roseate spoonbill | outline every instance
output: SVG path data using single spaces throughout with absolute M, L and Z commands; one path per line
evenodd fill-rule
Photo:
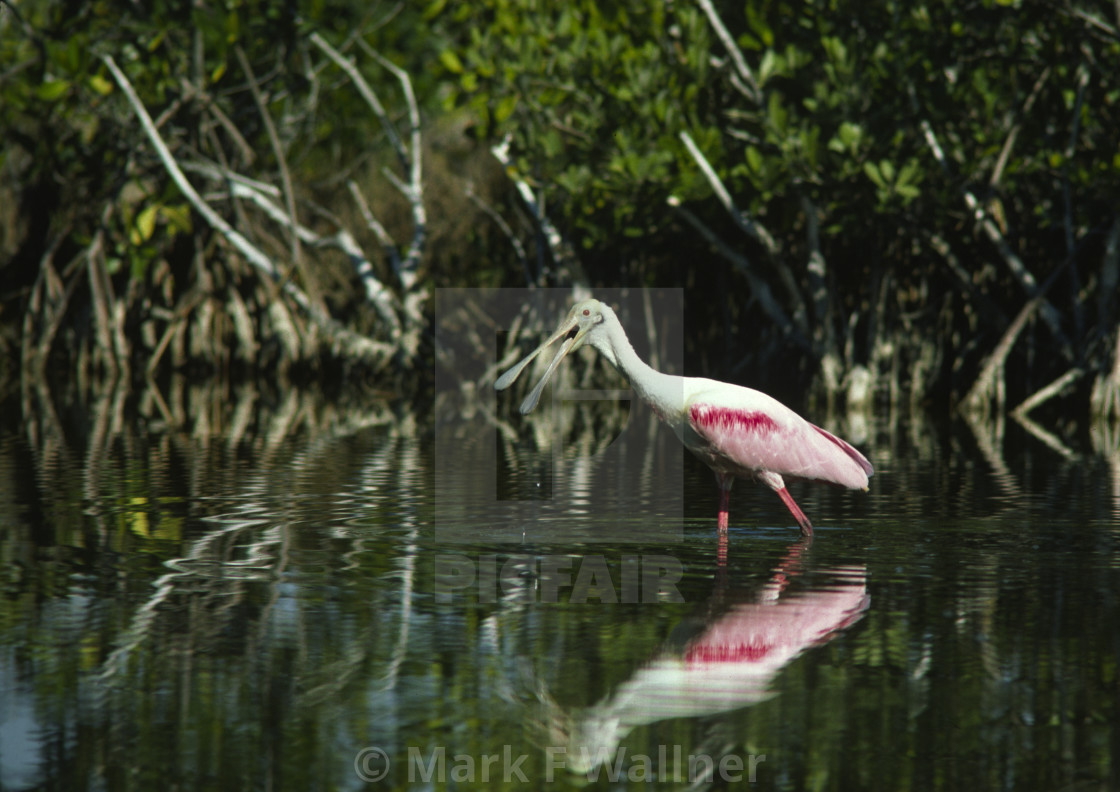
M 804 536 L 812 536 L 812 525 L 786 488 L 785 479 L 819 481 L 865 491 L 873 468 L 866 458 L 848 443 L 812 424 L 775 399 L 759 391 L 709 379 L 661 374 L 641 360 L 631 345 L 613 309 L 593 298 L 577 303 L 548 340 L 506 372 L 494 384 L 499 391 L 509 387 L 540 352 L 559 341 L 561 345 L 542 378 L 520 405 L 523 415 L 535 408 L 543 389 L 566 355 L 586 343 L 595 348 L 628 380 L 635 391 L 676 434 L 683 444 L 713 470 L 720 488 L 718 531 L 727 532 L 730 488 L 735 478 L 756 479 L 776 492 L 797 521 Z

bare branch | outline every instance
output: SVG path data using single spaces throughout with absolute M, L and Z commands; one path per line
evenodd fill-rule
M 1081 377 L 1085 372 L 1081 369 L 1076 367 L 1069 370 L 1049 384 L 1042 388 L 1026 399 L 1012 411 L 1012 416 L 1018 419 L 1024 418 L 1032 410 L 1049 399 L 1059 395 L 1071 384 Z
M 948 266 L 960 283 L 969 294 L 971 301 L 978 306 L 979 311 L 988 323 L 1000 326 L 1006 325 L 1010 320 L 1000 307 L 979 290 L 973 282 L 971 275 L 964 267 L 948 242 L 940 235 L 934 232 L 922 231 L 932 248 L 944 258 Z
M 972 191 L 964 188 L 963 197 L 966 205 L 983 231 L 994 244 L 1011 272 L 1029 296 L 1033 298 L 1040 294 L 1039 286 L 1034 277 L 1011 247 L 997 226 L 988 215 Z M 1040 313 L 1056 338 L 1068 349 L 1068 341 L 1061 329 L 1059 314 L 1051 303 L 1043 299 L 1040 308 Z M 944 153 L 928 120 L 923 118 L 920 123 L 921 128 L 935 159 L 946 174 L 950 171 Z M 916 113 L 919 108 L 912 84 L 910 90 L 912 104 Z
M 1070 449 L 1055 435 L 1042 427 L 1024 414 L 1013 413 L 1013 416 L 1021 426 L 1042 442 L 1053 450 L 1069 460 L 1075 460 L 1077 455 Z
M 809 253 L 808 271 L 812 290 L 811 298 L 818 323 L 821 325 L 824 335 L 824 345 L 826 354 L 836 354 L 836 342 L 831 320 L 827 281 L 827 263 L 821 250 L 819 234 L 819 215 L 816 205 L 807 195 L 801 194 L 802 210 L 806 218 L 806 240 Z
M 529 266 L 528 257 L 523 244 L 506 221 L 497 210 L 481 199 L 475 192 L 472 184 L 468 183 L 465 193 L 469 200 L 489 217 L 499 228 L 507 238 L 514 250 L 516 257 L 521 264 L 528 284 L 531 289 L 534 285 Z
M 1005 403 L 1005 386 L 1003 374 L 1005 362 L 1018 337 L 1044 298 L 1040 296 L 1029 301 L 1020 311 L 986 360 L 976 380 L 966 396 L 962 404 L 971 416 L 979 418 L 988 416 L 990 400 L 995 399 L 997 413 L 1002 413 Z
M 768 284 L 754 272 L 747 258 L 731 248 L 691 212 L 683 207 L 677 197 L 671 196 L 667 202 L 714 247 L 719 253 L 739 270 L 747 280 L 752 294 L 758 301 L 763 310 L 780 329 L 806 350 L 811 350 L 811 345 L 802 333 L 796 328 L 778 302 L 775 300 Z
M 994 187 L 998 184 L 1022 125 L 1021 122 L 1016 122 L 1010 131 L 998 158 L 989 181 L 989 186 Z M 1034 104 L 1051 72 L 1050 67 L 1046 67 L 1036 81 L 1029 96 L 1024 103 L 1020 115 L 1025 118 L 1030 112 Z
M 99 229 L 95 234 L 92 241 L 86 250 L 86 266 L 88 274 L 96 328 L 97 346 L 111 379 L 116 379 L 118 375 L 118 365 L 124 365 L 126 361 L 118 359 L 113 330 L 112 306 L 116 302 L 104 259 L 104 229 Z
M 317 46 L 348 76 L 379 120 L 401 162 L 402 167 L 407 171 L 409 167 L 407 152 L 396 128 L 374 91 L 352 62 L 343 56 L 317 32 L 312 32 L 309 38 Z
M 743 83 L 734 83 L 739 90 L 752 101 L 760 105 L 762 101 L 761 91 L 750 68 L 747 64 L 740 49 L 722 21 L 711 0 L 696 0 L 699 6 L 705 14 L 732 61 L 737 75 Z
M 687 131 L 682 129 L 679 136 L 707 179 L 716 196 L 737 225 L 749 236 L 759 242 L 771 256 L 779 255 L 778 246 L 769 231 L 753 220 L 745 213 L 738 209 L 729 192 L 713 168 Z
M 350 193 L 368 227 L 374 234 L 382 246 L 384 254 L 389 261 L 394 273 L 400 270 L 400 260 L 399 251 L 395 242 L 384 227 L 373 214 L 365 198 L 357 184 L 351 179 L 346 182 Z
M 1083 20 L 1090 26 L 1099 30 L 1108 36 L 1114 39 L 1120 39 L 1116 28 L 1099 18 L 1081 9 L 1073 8 L 1071 10 L 1073 15 Z M 1114 11 L 1116 18 L 1117 24 L 1120 25 L 1120 0 L 1114 0 Z
M 1072 116 L 1072 121 L 1069 138 L 1064 156 L 1062 186 L 1064 212 L 1063 217 L 1067 255 L 1067 260 L 1070 264 L 1071 292 L 1074 297 L 1072 301 L 1072 309 L 1074 317 L 1074 329 L 1077 338 L 1083 338 L 1084 311 L 1080 297 L 1081 287 L 1077 265 L 1074 259 L 1076 251 L 1076 237 L 1074 229 L 1072 200 L 1069 175 L 1070 164 L 1073 160 L 1080 128 L 1081 113 L 1086 89 L 1090 78 L 1089 70 L 1083 61 L 1077 69 L 1077 91 Z
M 217 230 L 257 268 L 274 280 L 279 280 L 279 274 L 269 259 L 265 256 L 235 230 L 203 200 L 185 176 L 154 125 L 146 109 L 128 79 L 109 55 L 101 55 L 102 59 L 123 91 L 167 172 L 183 194 L 210 225 Z
M 242 47 L 238 45 L 233 49 L 245 74 L 253 97 L 270 141 L 279 171 L 288 214 L 292 221 L 292 225 L 298 225 L 298 215 L 295 203 L 292 182 L 284 151 L 277 131 L 257 82 L 256 77 Z M 289 229 L 292 263 L 300 269 L 308 280 L 302 266 L 299 236 Z
M 416 284 L 418 270 L 426 239 L 427 221 L 423 198 L 422 163 L 422 142 L 419 109 L 409 76 L 406 72 L 371 48 L 360 37 L 356 40 L 366 53 L 394 75 L 400 83 L 408 109 L 410 130 L 409 137 L 410 145 L 406 146 L 393 121 L 371 87 L 351 61 L 343 56 L 316 32 L 311 34 L 310 40 L 345 72 L 367 102 L 382 125 L 394 149 L 402 169 L 408 178 L 407 184 L 387 170 L 383 172 L 410 203 L 413 223 L 413 239 L 407 256 L 403 261 L 395 257 L 395 272 L 406 292 L 412 291 Z
M 1113 362 L 1110 372 L 1098 374 L 1093 384 L 1090 399 L 1091 414 L 1099 419 L 1110 420 L 1120 420 L 1120 332 L 1113 341 Z
M 774 264 L 778 274 L 794 306 L 794 319 L 799 333 L 803 336 L 809 334 L 802 297 L 788 267 L 784 266 L 780 250 L 773 237 L 765 227 L 755 221 L 737 207 L 725 185 L 687 131 L 682 131 L 679 136 L 707 179 L 717 198 L 739 228 L 750 237 L 761 244 Z M 676 199 L 670 198 L 671 206 Z
M 346 254 L 359 276 L 366 291 L 367 299 L 373 306 L 387 327 L 391 338 L 398 341 L 401 337 L 401 325 L 396 311 L 397 301 L 393 293 L 376 278 L 371 264 L 349 231 L 340 227 L 334 235 L 324 237 L 304 226 L 294 223 L 284 210 L 266 195 L 248 184 L 248 180 L 229 180 L 234 196 L 249 200 L 263 211 L 274 221 L 292 230 L 295 235 L 308 244 L 319 247 L 332 246 Z
M 201 102 L 204 108 L 215 117 L 236 145 L 246 165 L 256 161 L 256 153 L 236 125 L 208 93 L 199 90 L 197 86 L 183 78 L 180 83 L 184 98 L 190 98 Z M 155 122 L 157 128 L 161 128 L 163 119 L 167 114 L 166 110 Z
M 408 199 L 412 209 L 414 232 L 413 241 L 399 275 L 406 291 L 411 291 L 415 283 L 417 270 L 422 253 L 426 236 L 426 214 L 423 199 L 422 164 L 422 144 L 419 108 L 409 76 L 405 71 L 368 46 L 364 39 L 359 39 L 359 44 L 386 69 L 396 76 L 401 85 L 408 109 L 410 129 L 410 150 L 408 158 L 409 185 L 407 189 L 400 188 Z
M 509 152 L 512 136 L 507 134 L 503 140 L 491 148 L 491 152 L 502 166 L 504 171 L 513 182 L 525 205 L 532 215 L 545 240 L 553 261 L 558 264 L 564 260 L 564 242 L 560 233 L 547 217 L 542 206 L 535 197 L 529 185 L 517 172 L 515 164 Z M 538 272 L 537 278 L 530 281 L 530 285 L 534 285 L 544 280 L 548 273 L 547 269 Z
M 935 159 L 945 173 L 948 174 L 949 170 L 948 164 L 943 150 L 940 145 L 929 121 L 923 118 L 920 123 L 920 126 L 927 143 L 931 150 Z M 918 110 L 916 95 L 912 94 L 912 103 L 916 111 Z
M 1111 303 L 1116 291 L 1117 286 L 1120 281 L 1120 212 L 1114 218 L 1106 240 L 1100 275 L 1100 285 L 1098 289 L 1098 327 L 1103 328 L 1112 327 Z
M 281 283 L 280 274 L 268 258 L 204 201 L 186 177 L 155 127 L 150 116 L 128 79 L 109 55 L 102 55 L 101 59 L 109 69 L 125 96 L 169 175 L 196 211 L 258 270 L 276 283 Z M 304 292 L 292 281 L 283 281 L 282 290 L 348 354 L 370 358 L 383 363 L 388 361 L 396 351 L 393 346 L 355 333 L 341 326 L 328 315 L 313 305 Z

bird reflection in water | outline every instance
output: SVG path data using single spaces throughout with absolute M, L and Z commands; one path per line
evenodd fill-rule
M 826 577 L 830 584 L 806 590 L 785 591 L 791 580 L 801 573 L 810 544 L 804 538 L 792 546 L 761 591 L 745 599 L 726 585 L 726 566 L 717 568 L 716 589 L 700 613 L 678 626 L 655 658 L 632 674 L 600 702 L 571 713 L 558 704 L 539 681 L 531 692 L 537 706 L 529 722 L 551 757 L 561 756 L 565 767 L 576 773 L 587 773 L 612 760 L 621 743 L 633 729 L 667 719 L 716 716 L 758 703 L 774 695 L 770 685 L 782 669 L 806 650 L 824 645 L 862 618 L 869 604 L 864 566 L 839 567 L 814 572 L 814 578 Z

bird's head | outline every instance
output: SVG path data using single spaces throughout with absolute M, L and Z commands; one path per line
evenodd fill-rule
M 500 377 L 495 384 L 496 390 L 504 390 L 514 383 L 520 374 L 540 353 L 553 344 L 560 342 L 560 347 L 542 378 L 522 403 L 520 410 L 525 415 L 534 409 L 545 386 L 566 356 L 586 343 L 600 347 L 599 338 L 601 330 L 608 316 L 612 316 L 613 312 L 609 307 L 595 299 L 586 299 L 575 304 L 553 334 L 536 349 Z

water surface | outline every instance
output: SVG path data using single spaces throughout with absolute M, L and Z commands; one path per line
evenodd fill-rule
M 202 427 L 163 423 L 154 404 L 91 406 L 77 419 L 38 416 L 7 428 L 0 442 L 0 547 L 5 556 L 0 644 L 0 787 L 78 789 L 223 788 L 298 789 L 722 787 L 737 781 L 761 789 L 1112 789 L 1120 787 L 1120 548 L 1120 480 L 1116 440 L 1099 431 L 1057 452 L 1011 422 L 1000 436 L 900 417 L 860 417 L 828 424 L 866 452 L 877 469 L 868 494 L 801 485 L 790 488 L 818 530 L 807 546 L 781 502 L 765 488 L 738 483 L 732 493 L 730 534 L 722 547 L 714 531 L 717 492 L 712 475 L 627 405 L 569 405 L 567 454 L 532 436 L 544 430 L 511 418 L 512 441 L 463 440 L 462 464 L 447 466 L 434 456 L 442 420 L 393 403 L 348 410 L 297 401 L 291 409 L 230 408 Z M 611 427 L 619 409 L 632 436 L 625 466 L 575 444 Z

